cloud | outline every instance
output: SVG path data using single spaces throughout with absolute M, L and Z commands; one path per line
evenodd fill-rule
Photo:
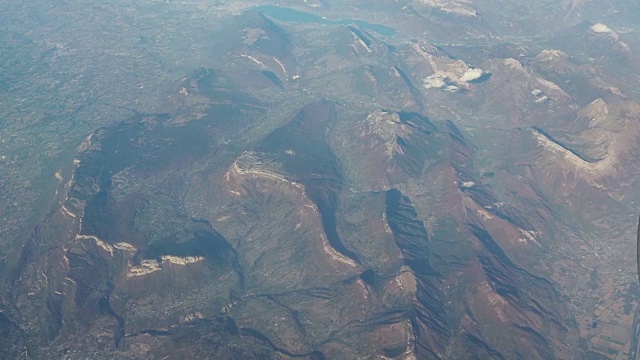
M 458 81 L 463 82 L 467 82 L 472 81 L 478 79 L 482 76 L 483 72 L 481 69 L 473 68 L 468 68 L 463 74 Z
M 424 80 L 424 84 L 425 88 L 429 89 L 432 88 L 441 88 L 445 86 L 446 84 L 442 77 L 436 74 L 437 75 L 432 75 L 428 77 Z

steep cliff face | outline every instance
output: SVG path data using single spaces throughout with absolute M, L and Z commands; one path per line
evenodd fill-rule
M 430 261 L 429 237 L 422 221 L 417 219 L 417 214 L 409 198 L 405 197 L 396 188 L 386 192 L 386 201 L 385 214 L 390 229 L 403 256 L 403 262 L 408 268 L 406 277 L 411 277 L 414 292 L 413 307 L 409 315 L 413 326 L 413 334 L 415 338 L 415 356 L 423 358 L 442 358 L 446 352 L 448 343 L 453 334 L 449 322 L 440 286 L 442 276 L 431 266 Z
M 548 154 L 552 154 L 563 159 L 559 165 L 575 173 L 580 177 L 602 184 L 612 184 L 630 175 L 638 172 L 636 161 L 638 151 L 637 146 L 637 140 L 640 135 L 638 127 L 638 115 L 640 108 L 634 101 L 612 98 L 608 104 L 602 98 L 598 98 L 575 114 L 575 120 L 558 124 L 554 127 L 548 126 L 547 129 L 537 128 L 532 129 L 533 134 L 540 145 Z
M 344 161 L 356 160 L 347 166 L 353 167 L 359 183 L 367 184 L 371 190 L 386 190 L 411 178 L 420 177 L 430 162 L 436 161 L 436 153 L 439 149 L 442 136 L 438 134 L 436 126 L 427 118 L 417 113 L 403 112 L 396 112 L 388 110 L 378 110 L 367 115 L 354 126 L 336 133 L 336 146 L 338 151 L 345 155 Z

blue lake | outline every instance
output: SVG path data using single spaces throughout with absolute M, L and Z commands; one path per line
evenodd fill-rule
M 373 31 L 386 36 L 393 36 L 397 31 L 393 28 L 379 24 L 373 24 L 365 21 L 348 19 L 338 20 L 329 20 L 319 16 L 312 14 L 298 11 L 293 9 L 269 5 L 265 5 L 254 8 L 268 16 L 280 21 L 298 23 L 315 23 L 327 25 L 345 25 L 356 24 L 364 29 Z

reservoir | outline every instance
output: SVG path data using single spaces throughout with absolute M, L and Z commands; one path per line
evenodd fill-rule
M 391 36 L 396 33 L 396 29 L 380 24 L 374 24 L 360 20 L 342 19 L 344 20 L 329 20 L 320 16 L 295 10 L 293 9 L 269 5 L 255 7 L 255 9 L 274 19 L 285 22 L 300 23 L 316 23 L 326 25 L 345 25 L 356 24 L 364 29 L 373 31 L 385 36 Z

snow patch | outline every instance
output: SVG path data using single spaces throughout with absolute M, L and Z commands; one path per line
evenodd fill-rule
M 475 182 L 471 181 L 464 181 L 466 182 L 462 182 L 461 187 L 464 188 L 473 188 L 471 187 L 475 186 Z
M 595 23 L 591 28 L 592 31 L 598 33 L 607 33 L 614 34 L 615 32 L 606 25 L 601 23 Z

